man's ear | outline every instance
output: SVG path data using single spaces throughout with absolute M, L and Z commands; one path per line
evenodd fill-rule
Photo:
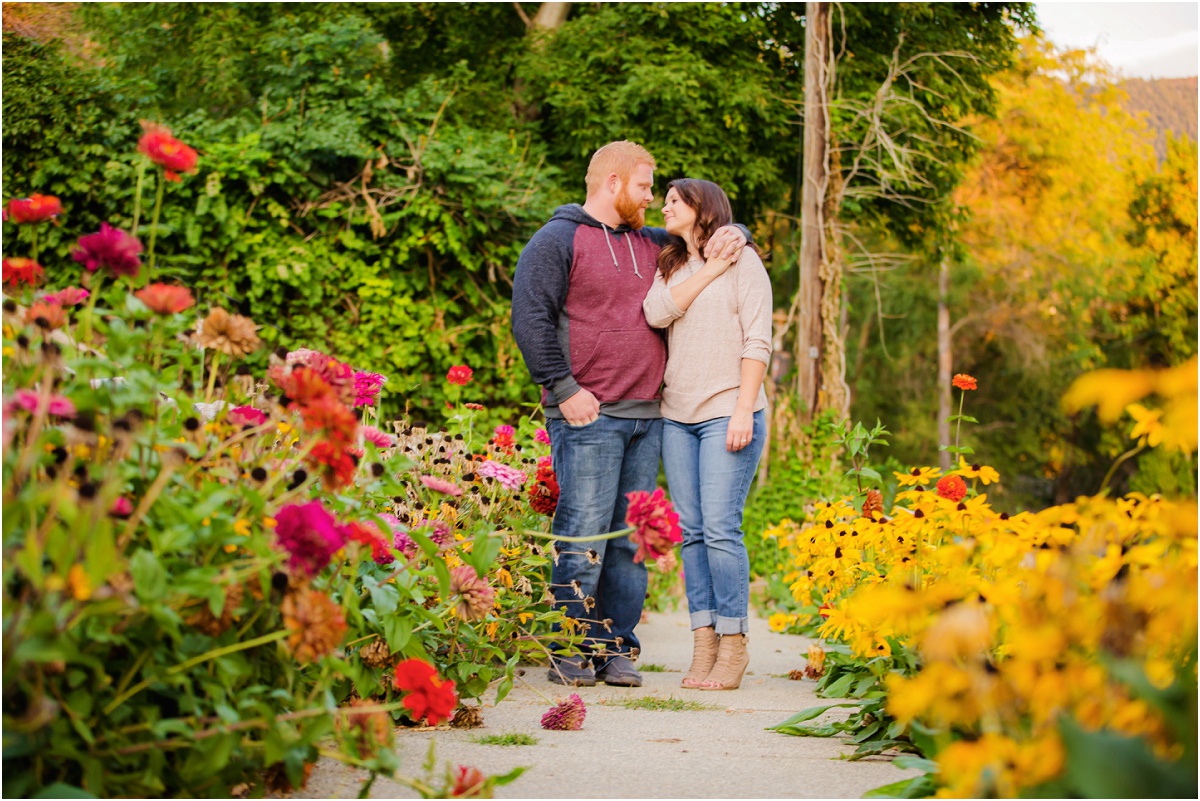
M 607 179 L 607 185 L 610 191 L 614 195 L 619 193 L 621 186 L 621 178 L 615 173 L 610 173 Z

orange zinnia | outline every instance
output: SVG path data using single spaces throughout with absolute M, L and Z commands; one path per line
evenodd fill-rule
M 956 374 L 951 381 L 954 387 L 964 391 L 977 389 L 977 382 L 975 378 L 966 374 Z

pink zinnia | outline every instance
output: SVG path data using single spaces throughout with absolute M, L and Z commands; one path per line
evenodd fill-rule
M 543 444 L 550 445 L 551 441 L 547 430 L 543 428 L 538 428 L 535 433 L 534 436 L 535 441 Z
M 553 730 L 581 730 L 586 714 L 586 706 L 578 694 L 571 694 L 567 700 L 559 703 L 543 715 L 541 719 L 541 726 L 546 729 Z
M 636 491 L 627 493 L 628 505 L 626 521 L 634 530 L 628 537 L 639 546 L 633 561 L 638 564 L 648 557 L 656 559 L 664 555 L 682 540 L 679 517 L 660 486 L 651 493 Z
M 490 477 L 498 481 L 509 490 L 516 491 L 522 487 L 527 479 L 527 474 L 521 471 L 498 462 L 491 460 L 486 460 L 479 465 L 477 471 L 481 476 Z
M 134 509 L 130 500 L 123 496 L 119 496 L 113 503 L 109 510 L 109 514 L 112 516 L 126 518 L 133 514 Z
M 389 435 L 372 426 L 360 426 L 359 430 L 364 440 L 370 442 L 380 449 L 385 449 L 393 446 L 393 438 Z
M 179 173 L 192 173 L 196 171 L 198 159 L 198 152 L 173 136 L 170 129 L 158 123 L 147 121 L 141 121 L 145 132 L 138 142 L 137 150 L 146 155 L 156 164 L 163 167 L 166 180 L 174 182 L 180 182 Z
M 428 475 L 424 475 L 420 477 L 421 482 L 428 488 L 437 492 L 457 497 L 462 495 L 462 490 L 452 482 L 435 476 Z
M 234 425 L 248 426 L 258 426 L 264 424 L 267 419 L 267 415 L 263 412 L 252 406 L 240 406 L 232 409 L 226 418 L 228 422 Z
M 454 384 L 464 386 L 473 378 L 473 369 L 466 365 L 456 365 L 449 369 L 447 375 L 447 382 Z
M 450 527 L 448 523 L 442 520 L 430 520 L 426 518 L 422 518 L 415 521 L 410 528 L 410 531 L 414 529 L 432 529 L 432 531 L 426 536 L 441 548 L 453 543 L 453 535 Z M 400 548 L 399 544 L 395 547 Z
M 106 223 L 102 223 L 99 232 L 81 237 L 78 241 L 78 247 L 72 254 L 73 258 L 80 263 L 90 272 L 94 272 L 103 267 L 107 268 L 115 275 L 137 276 L 141 266 L 139 255 L 143 248 L 141 242 L 133 236 Z
M 286 364 L 293 367 L 300 366 L 307 367 L 333 389 L 339 401 L 348 406 L 354 405 L 357 395 L 355 384 L 355 376 L 353 368 L 319 351 L 304 348 L 287 353 Z
M 510 425 L 500 425 L 495 427 L 494 432 L 495 436 L 503 436 L 512 437 L 515 433 L 515 428 Z
M 81 288 L 73 287 L 67 287 L 55 293 L 50 293 L 44 296 L 43 300 L 47 302 L 63 306 L 74 306 L 79 304 L 86 300 L 90 295 L 89 291 Z
M 377 398 L 386 379 L 383 375 L 377 373 L 357 370 L 354 374 L 354 382 L 356 397 L 354 404 L 356 408 L 362 406 L 372 406 Z
M 330 563 L 333 554 L 345 544 L 345 535 L 338 527 L 334 518 L 318 500 L 305 504 L 293 504 L 283 507 L 275 517 L 277 521 L 275 533 L 278 542 L 289 554 L 289 567 L 312 577 Z
M 76 415 L 76 410 L 72 402 L 66 397 L 55 394 L 48 398 L 45 408 L 50 416 L 72 418 Z M 19 390 L 14 394 L 13 401 L 15 405 L 32 413 L 38 411 L 40 398 L 39 394 L 31 390 Z

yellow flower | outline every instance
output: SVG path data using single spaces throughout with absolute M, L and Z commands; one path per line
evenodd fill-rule
M 999 473 L 991 467 L 977 464 L 968 465 L 960 455 L 958 468 L 949 475 L 958 475 L 964 478 L 973 479 L 978 479 L 985 485 L 991 484 L 999 481 Z
M 1103 422 L 1110 423 L 1115 422 L 1126 407 L 1154 391 L 1155 377 L 1153 371 L 1135 370 L 1101 369 L 1084 374 L 1075 380 L 1062 399 L 1062 405 L 1069 414 L 1096 404 L 1098 415 Z
M 223 546 L 223 550 L 227 553 L 234 553 L 237 549 L 237 544 L 227 544 Z
M 523 624 L 533 619 L 534 615 L 528 612 L 523 612 L 518 614 L 518 619 L 519 623 Z
M 498 631 L 499 621 L 492 621 L 485 626 L 485 631 L 487 636 L 494 639 Z
M 781 633 L 785 631 L 791 623 L 794 616 L 781 612 L 777 612 L 769 616 L 768 622 L 770 630 Z
M 92 593 L 92 588 L 90 582 L 82 565 L 77 563 L 73 565 L 69 570 L 67 580 L 73 597 L 77 600 L 84 601 L 90 598 Z
M 940 468 L 932 467 L 926 467 L 922 468 L 914 468 L 911 472 L 907 473 L 893 472 L 901 486 L 929 485 L 934 482 L 941 474 Z
M 238 519 L 233 525 L 233 529 L 235 533 L 241 536 L 249 536 L 251 529 L 249 521 L 245 519 Z
M 1135 427 L 1130 431 L 1129 438 L 1139 440 L 1139 444 L 1157 447 L 1163 440 L 1165 431 L 1161 422 L 1162 410 L 1150 410 L 1138 403 L 1134 403 L 1128 406 L 1126 410 L 1135 420 Z
M 276 527 L 277 523 L 276 519 L 268 516 L 263 517 L 263 523 L 264 527 L 272 529 Z
M 282 422 L 277 423 L 277 429 L 280 434 L 287 434 L 292 431 L 293 427 L 292 425 L 286 422 Z

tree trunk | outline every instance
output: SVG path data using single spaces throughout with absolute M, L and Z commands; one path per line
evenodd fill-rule
M 826 171 L 828 124 L 828 110 L 825 104 L 824 78 L 828 62 L 830 3 L 808 2 L 806 6 L 805 61 L 805 119 L 801 213 L 801 243 L 799 263 L 799 306 L 796 343 L 798 414 L 803 422 L 809 422 L 818 409 L 821 394 L 822 334 L 822 294 L 821 267 L 823 259 L 823 210 L 828 182 Z
M 950 445 L 950 424 L 948 420 L 952 413 L 952 390 L 951 386 L 952 354 L 949 311 L 948 306 L 949 278 L 949 265 L 947 260 L 943 259 L 939 272 L 937 329 L 938 364 L 937 382 L 938 404 L 938 413 L 937 436 L 940 445 Z M 944 471 L 951 468 L 951 454 L 947 451 L 939 451 L 939 465 Z
M 542 30 L 554 30 L 562 26 L 568 15 L 571 3 L 567 2 L 543 2 L 540 7 L 532 22 L 533 27 Z

